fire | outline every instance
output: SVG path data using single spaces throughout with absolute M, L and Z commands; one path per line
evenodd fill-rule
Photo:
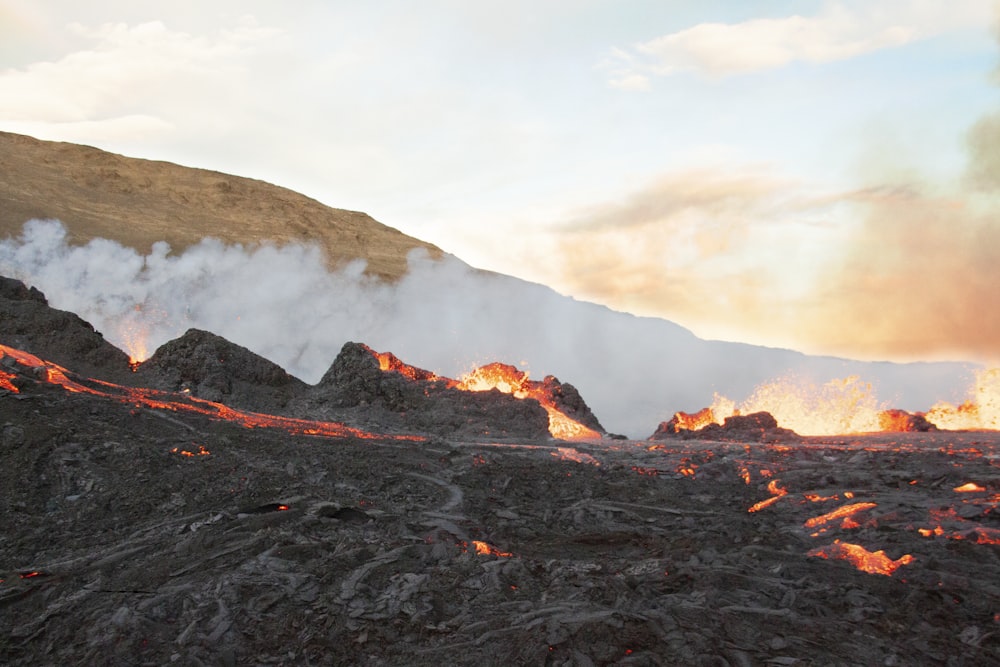
M 977 372 L 970 398 L 958 406 L 945 402 L 936 403 L 927 414 L 926 419 L 940 428 L 951 430 L 978 430 L 983 429 L 1000 430 L 1000 367 Z
M 537 400 L 547 412 L 549 420 L 549 431 L 552 437 L 561 440 L 575 440 L 598 439 L 602 436 L 596 431 L 569 417 L 559 409 L 545 388 L 543 383 L 530 380 L 529 373 L 510 365 L 495 362 L 475 369 L 469 373 L 462 375 L 455 387 L 465 391 L 489 391 L 494 389 L 521 399 L 531 398 Z
M 869 573 L 889 576 L 899 567 L 912 563 L 915 559 L 909 553 L 895 560 L 888 557 L 882 550 L 871 552 L 859 545 L 836 540 L 832 544 L 808 551 L 809 556 L 818 557 L 826 559 L 839 559 L 846 560 L 859 570 Z
M 62 367 L 11 347 L 0 345 L 0 358 L 9 357 L 22 366 L 44 370 L 46 381 L 74 393 L 86 393 L 120 402 L 152 409 L 199 414 L 211 419 L 230 421 L 247 428 L 277 428 L 296 435 L 310 435 L 335 438 L 354 437 L 366 439 L 381 439 L 423 441 L 424 437 L 408 435 L 378 435 L 335 422 L 324 422 L 257 413 L 234 409 L 219 403 L 181 394 L 176 394 L 145 388 L 131 388 L 97 380 L 74 380 L 69 377 L 69 371 Z

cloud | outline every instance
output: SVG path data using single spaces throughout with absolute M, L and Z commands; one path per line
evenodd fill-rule
M 208 37 L 173 31 L 157 21 L 133 25 L 109 22 L 94 29 L 76 24 L 69 27 L 76 36 L 92 43 L 93 47 L 70 53 L 56 60 L 36 62 L 23 68 L 0 71 L 0 119 L 7 128 L 30 128 L 36 136 L 48 136 L 65 127 L 71 134 L 86 129 L 100 133 L 99 125 L 140 127 L 146 131 L 162 131 L 172 126 L 167 117 L 193 100 L 216 100 L 224 107 L 232 103 L 226 96 L 226 81 L 247 77 L 250 67 L 247 60 L 261 42 L 275 36 L 275 31 L 258 26 L 249 18 L 236 27 Z
M 694 72 L 712 79 L 783 67 L 796 62 L 817 64 L 849 59 L 883 49 L 897 47 L 958 27 L 978 26 L 989 17 L 990 8 L 974 0 L 962 0 L 944 5 L 883 0 L 879 2 L 851 3 L 828 3 L 819 14 L 812 16 L 795 15 L 778 18 L 758 18 L 736 23 L 703 23 L 636 44 L 630 49 L 614 49 L 608 69 L 612 71 L 612 83 L 645 76 L 665 76 L 683 72 Z
M 662 177 L 617 202 L 588 207 L 570 218 L 553 238 L 546 281 L 557 288 L 612 307 L 680 322 L 701 336 L 792 347 L 812 353 L 898 361 L 957 358 L 980 361 L 1000 360 L 1000 314 L 991 307 L 1000 278 L 1000 219 L 995 198 L 979 198 L 960 188 L 949 192 L 914 181 L 884 182 L 853 191 L 822 192 L 759 168 L 729 169 L 680 172 Z M 979 185 L 997 187 L 994 153 L 984 149 L 980 160 L 973 160 Z M 986 125 L 977 125 L 973 134 L 985 132 Z

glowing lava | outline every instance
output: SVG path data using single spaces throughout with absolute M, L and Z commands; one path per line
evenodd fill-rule
M 848 561 L 859 570 L 869 573 L 890 576 L 897 569 L 914 561 L 913 556 L 906 554 L 895 560 L 888 557 L 882 550 L 871 552 L 859 545 L 835 540 L 832 544 L 810 550 L 807 555 L 827 559 L 840 559 Z
M 970 392 L 971 397 L 959 406 L 939 401 L 926 415 L 926 419 L 940 428 L 951 430 L 978 430 L 983 429 L 1000 430 L 1000 367 L 977 372 L 973 388 Z
M 599 439 L 601 434 L 569 417 L 559 409 L 552 397 L 551 385 L 554 380 L 550 375 L 542 382 L 529 380 L 529 374 L 510 365 L 495 362 L 476 369 L 462 376 L 455 387 L 467 391 L 487 391 L 495 389 L 520 399 L 530 398 L 537 400 L 546 411 L 549 419 L 549 431 L 553 438 L 563 440 L 576 440 Z
M 60 386 L 71 393 L 85 393 L 120 402 L 146 408 L 198 414 L 212 419 L 234 422 L 246 428 L 277 428 L 292 434 L 339 438 L 352 437 L 367 439 L 376 439 L 424 441 L 424 437 L 409 435 L 381 435 L 371 433 L 335 422 L 324 422 L 257 413 L 231 408 L 222 404 L 190 396 L 145 388 L 130 388 L 94 379 L 82 379 L 78 381 L 70 378 L 71 373 L 64 368 L 17 349 L 0 344 L 0 358 L 9 357 L 22 366 L 43 370 L 46 382 Z

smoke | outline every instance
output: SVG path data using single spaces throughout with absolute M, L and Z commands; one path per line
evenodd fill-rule
M 348 340 L 363 342 L 380 351 L 391 351 L 407 362 L 453 378 L 494 360 L 517 364 L 539 379 L 550 373 L 576 386 L 608 430 L 644 438 L 677 410 L 694 410 L 711 404 L 715 392 L 737 397 L 747 396 L 758 383 L 785 373 L 799 373 L 817 382 L 857 374 L 879 386 L 879 396 L 909 409 L 926 408 L 940 398 L 958 400 L 969 383 L 968 367 L 943 364 L 904 365 L 859 363 L 829 358 L 812 358 L 790 351 L 700 340 L 684 328 L 664 320 L 637 317 L 562 296 L 547 287 L 473 269 L 451 257 L 434 261 L 418 250 L 409 255 L 409 272 L 393 285 L 367 276 L 360 261 L 330 272 L 319 248 L 300 245 L 244 247 L 207 239 L 175 255 L 161 241 L 146 255 L 101 238 L 79 247 L 67 244 L 64 226 L 56 221 L 30 221 L 19 238 L 0 242 L 0 274 L 16 277 L 43 290 L 53 307 L 76 312 L 122 349 L 136 349 L 135 341 L 145 341 L 149 351 L 193 327 L 210 330 L 275 362 L 307 382 L 316 383 Z

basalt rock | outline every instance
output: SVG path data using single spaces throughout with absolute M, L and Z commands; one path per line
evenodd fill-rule
M 196 329 L 190 329 L 180 337 L 162 345 L 150 358 L 138 366 L 135 373 L 135 384 L 170 391 L 186 391 L 198 397 L 257 412 L 281 412 L 292 398 L 306 392 L 308 385 L 287 373 L 279 366 L 245 348 L 212 333 Z
M 41 291 L 12 278 L 0 277 L 0 343 L 28 352 L 63 366 L 70 367 L 81 373 L 104 380 L 119 382 L 127 381 L 130 374 L 128 356 L 110 343 L 88 323 L 73 313 L 52 308 Z

